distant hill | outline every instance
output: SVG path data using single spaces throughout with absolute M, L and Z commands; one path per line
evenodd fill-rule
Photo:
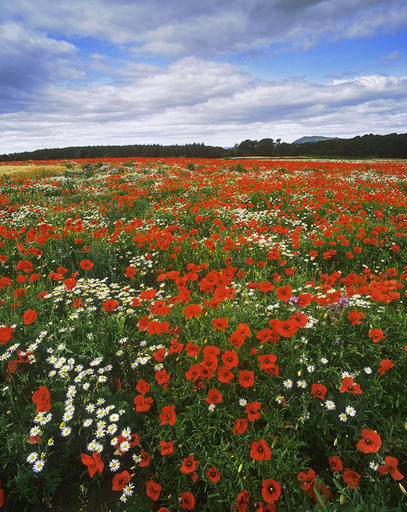
M 305 136 L 298 139 L 293 142 L 293 144 L 311 143 L 328 140 L 331 140 L 338 139 L 338 137 L 334 137 L 316 136 Z

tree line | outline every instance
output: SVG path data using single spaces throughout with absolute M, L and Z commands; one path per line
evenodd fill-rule
M 231 148 L 225 148 L 217 146 L 208 146 L 202 143 L 179 145 L 169 145 L 151 144 L 66 147 L 62 148 L 49 148 L 23 152 L 0 155 L 0 161 L 39 160 L 128 157 L 159 157 L 220 158 L 249 156 L 278 157 L 292 157 L 299 156 L 333 158 L 407 158 L 407 134 L 378 135 L 370 134 L 349 139 L 334 139 L 297 144 L 293 143 L 281 143 L 280 139 L 265 138 L 258 141 L 247 139 Z

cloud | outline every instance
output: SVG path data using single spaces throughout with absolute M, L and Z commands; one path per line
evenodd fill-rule
M 50 84 L 40 92 L 33 95 L 26 111 L 0 115 L 0 129 L 2 133 L 0 153 L 44 147 L 62 147 L 70 145 L 203 142 L 210 144 L 229 146 L 246 138 L 260 139 L 266 137 L 280 138 L 290 141 L 308 132 L 331 136 L 351 136 L 370 132 L 383 133 L 407 130 L 407 110 L 407 77 L 372 75 L 333 80 L 327 84 L 318 84 L 296 79 L 273 81 L 260 80 L 230 64 L 189 57 L 176 61 L 168 66 L 129 65 L 113 84 L 96 86 L 81 86 L 74 89 L 65 85 Z
M 280 45 L 297 49 L 305 49 L 316 44 L 324 37 L 332 39 L 365 37 L 381 30 L 393 31 L 407 25 L 407 4 L 402 0 L 341 0 L 255 0 L 248 2 L 244 0 L 207 0 L 203 2 L 192 2 L 188 0 L 116 0 L 112 2 L 108 0 L 73 0 L 63 3 L 52 0 L 37 0 L 33 2 L 15 0 L 2 7 L 3 15 L 16 19 L 24 18 L 24 22 L 31 30 L 46 30 L 51 33 L 64 34 L 68 37 L 88 36 L 120 45 L 130 46 L 135 55 L 152 54 L 177 58 L 191 54 L 204 58 L 252 51 L 267 48 L 271 45 Z
M 0 25 L 0 84 L 1 112 L 19 110 L 25 108 L 30 101 L 30 95 L 44 87 L 50 82 L 57 80 L 72 80 L 83 79 L 85 75 L 80 69 L 80 64 L 77 60 L 77 49 L 71 43 L 50 38 L 44 33 L 31 31 L 24 28 L 20 24 L 11 22 Z
M 394 52 L 387 54 L 382 57 L 382 63 L 386 65 L 387 65 L 401 57 L 402 53 L 399 51 L 394 51 Z

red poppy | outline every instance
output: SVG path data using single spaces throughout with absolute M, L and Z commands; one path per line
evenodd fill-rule
M 252 371 L 245 370 L 241 370 L 239 374 L 239 381 L 240 385 L 246 388 L 251 387 L 253 386 L 254 382 L 254 372 Z
M 309 305 L 312 301 L 312 296 L 311 294 L 303 293 L 304 294 L 300 294 L 297 299 L 297 304 L 298 306 L 303 308 Z
M 376 453 L 380 448 L 382 442 L 380 436 L 374 431 L 366 429 L 363 429 L 361 433 L 362 439 L 357 443 L 356 447 L 365 454 L 370 453 Z
M 362 323 L 362 319 L 365 318 L 366 315 L 365 314 L 361 312 L 357 312 L 355 308 L 353 311 L 348 314 L 348 319 L 351 321 L 352 325 L 358 325 Z
M 163 425 L 168 423 L 170 425 L 174 425 L 176 421 L 175 405 L 170 405 L 172 406 L 164 406 L 160 415 L 161 422 L 160 425 Z
M 313 394 L 313 398 L 317 398 L 324 399 L 327 391 L 327 389 L 323 384 L 319 383 L 314 383 L 312 386 L 311 390 Z
M 129 473 L 127 472 L 129 471 L 124 470 L 123 472 L 116 474 L 113 478 L 112 485 L 112 490 L 116 491 L 120 491 L 129 483 L 131 478 Z
M 143 459 L 139 462 L 139 466 L 142 467 L 146 467 L 150 464 L 151 460 L 151 457 L 148 452 L 147 452 L 143 449 L 142 448 L 140 454 L 142 458 Z
M 369 332 L 369 337 L 373 339 L 371 340 L 375 343 L 377 343 L 381 340 L 385 338 L 383 331 L 381 329 L 375 328 L 376 329 L 371 329 Z
M 348 489 L 349 488 L 355 489 L 358 484 L 360 478 L 359 474 L 351 470 L 347 469 L 345 469 L 343 474 L 344 480 L 347 485 Z
M 36 320 L 37 316 L 37 312 L 34 310 L 29 310 L 24 313 L 23 318 L 24 324 L 28 325 L 29 324 L 33 323 Z
M 276 294 L 277 298 L 284 301 L 288 301 L 292 296 L 292 290 L 290 286 L 288 285 L 284 286 L 283 286 L 276 289 Z
M 125 273 L 126 277 L 131 278 L 135 276 L 137 272 L 137 270 L 136 268 L 132 266 L 128 266 Z
M 251 422 L 260 418 L 261 417 L 261 413 L 259 411 L 261 407 L 261 403 L 257 401 L 254 402 L 246 404 L 245 411 L 246 412 L 248 416 L 248 420 Z
M 331 456 L 328 460 L 330 465 L 330 468 L 334 471 L 338 471 L 338 472 L 342 471 L 343 467 L 342 462 L 340 458 L 336 456 L 332 457 Z
M 95 264 L 88 259 L 85 259 L 80 261 L 80 267 L 85 270 L 88 270 L 93 268 L 94 265 Z
M 286 337 L 290 337 L 294 335 L 298 330 L 298 328 L 297 323 L 293 320 L 291 319 L 283 321 L 279 320 L 276 320 L 274 324 L 276 330 L 280 336 Z
M 75 279 L 71 277 L 72 278 L 69 278 L 65 279 L 64 284 L 67 289 L 67 290 L 71 290 L 75 288 L 76 284 L 77 284 Z
M 391 368 L 395 366 L 394 365 L 390 360 L 386 359 L 387 360 L 382 360 L 380 363 L 380 367 L 378 370 L 378 372 L 382 375 Z
M 119 303 L 117 300 L 111 299 L 106 301 L 105 301 L 102 306 L 102 310 L 104 311 L 108 311 L 108 312 L 112 311 L 118 307 Z
M 88 472 L 90 477 L 93 478 L 93 477 L 97 471 L 100 475 L 102 473 L 104 466 L 100 453 L 94 453 L 93 452 L 91 456 L 82 453 L 81 456 L 81 460 L 83 464 L 87 466 Z
M 314 482 L 316 475 L 315 476 L 315 471 L 311 469 L 309 469 L 307 473 L 301 472 L 298 474 L 297 479 L 303 482 L 302 486 L 301 484 L 301 489 L 305 491 L 307 491 L 310 489 Z
M 157 501 L 159 499 L 162 486 L 152 480 L 150 480 L 146 482 L 146 495 L 152 499 L 153 501 Z
M 220 475 L 216 467 L 210 467 L 208 470 L 207 474 L 207 478 L 213 482 L 213 483 L 217 483 L 220 479 Z
M 362 391 L 359 385 L 355 383 L 351 377 L 345 377 L 342 381 L 342 386 L 341 384 L 340 392 L 348 392 L 354 395 L 358 394 L 362 394 Z
M 193 510 L 195 507 L 195 499 L 193 495 L 189 492 L 184 492 L 181 494 L 180 505 L 184 510 Z
M 136 406 L 136 411 L 139 412 L 145 412 L 149 410 L 151 406 L 151 405 L 154 401 L 152 397 L 145 397 L 145 395 L 140 394 L 135 397 L 133 401 Z
M 251 443 L 250 448 L 250 453 L 251 457 L 255 460 L 269 460 L 271 456 L 271 451 L 267 443 L 264 439 L 263 439 L 258 442 L 254 441 L 256 442 Z
M 397 480 L 402 480 L 404 477 L 397 468 L 398 464 L 398 460 L 395 458 L 390 456 L 386 456 L 384 460 L 385 464 L 381 466 L 379 466 L 378 470 L 382 476 L 389 472 L 393 479 L 399 481 Z
M 47 412 L 51 407 L 50 397 L 50 393 L 48 389 L 40 384 L 39 390 L 35 391 L 32 397 L 32 401 L 37 405 L 37 409 L 36 412 Z
M 192 317 L 199 318 L 201 315 L 203 310 L 201 306 L 198 304 L 190 304 L 183 309 L 183 313 L 186 318 L 188 319 Z
M 225 330 L 228 326 L 228 319 L 226 318 L 216 318 L 211 320 L 213 331 L 217 330 L 225 331 Z
M 137 382 L 136 389 L 139 393 L 144 395 L 145 394 L 149 391 L 150 387 L 149 383 L 141 379 Z
M 214 388 L 208 391 L 208 397 L 206 398 L 206 402 L 209 404 L 219 403 L 222 401 L 223 397 L 223 395 L 215 388 Z
M 224 366 L 222 366 L 218 368 L 218 378 L 219 382 L 224 383 L 230 383 L 234 378 L 234 374 Z
M 258 356 L 258 360 L 260 364 L 260 368 L 264 370 L 266 370 L 275 366 L 274 364 L 277 359 L 277 356 L 273 354 L 265 354 L 267 355 L 262 355 Z
M 174 443 L 171 441 L 168 442 L 160 441 L 160 445 L 161 455 L 163 456 L 167 455 L 171 455 L 174 451 Z
M 8 326 L 9 325 L 3 325 L 5 326 L 0 326 L 0 344 L 4 344 L 8 342 L 10 340 L 14 329 L 13 328 Z
M 246 432 L 248 424 L 246 418 L 240 418 L 236 420 L 233 432 L 234 435 L 242 434 L 245 432 Z
M 262 481 L 262 496 L 266 503 L 273 503 L 278 500 L 281 494 L 281 485 L 277 482 L 271 479 L 267 479 Z
M 185 474 L 189 474 L 196 470 L 197 466 L 199 463 L 199 461 L 195 461 L 193 455 L 190 455 L 182 461 L 184 462 L 183 463 L 179 470 Z
M 235 367 L 238 365 L 239 359 L 237 353 L 233 350 L 228 351 L 227 349 L 222 355 L 222 360 L 225 366 L 230 369 L 231 368 Z
M 5 500 L 5 495 L 4 490 L 1 486 L 1 480 L 0 482 L 0 508 L 4 506 Z

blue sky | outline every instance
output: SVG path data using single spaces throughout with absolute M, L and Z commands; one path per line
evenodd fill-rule
M 214 145 L 231 146 L 245 139 L 278 138 L 289 143 L 304 135 L 348 137 L 370 133 L 407 133 L 407 3 L 403 0 L 206 0 L 71 0 L 65 3 L 54 0 L 15 0 L 2 6 L 0 20 L 0 154 L 41 148 L 99 144 L 185 143 L 200 142 Z

